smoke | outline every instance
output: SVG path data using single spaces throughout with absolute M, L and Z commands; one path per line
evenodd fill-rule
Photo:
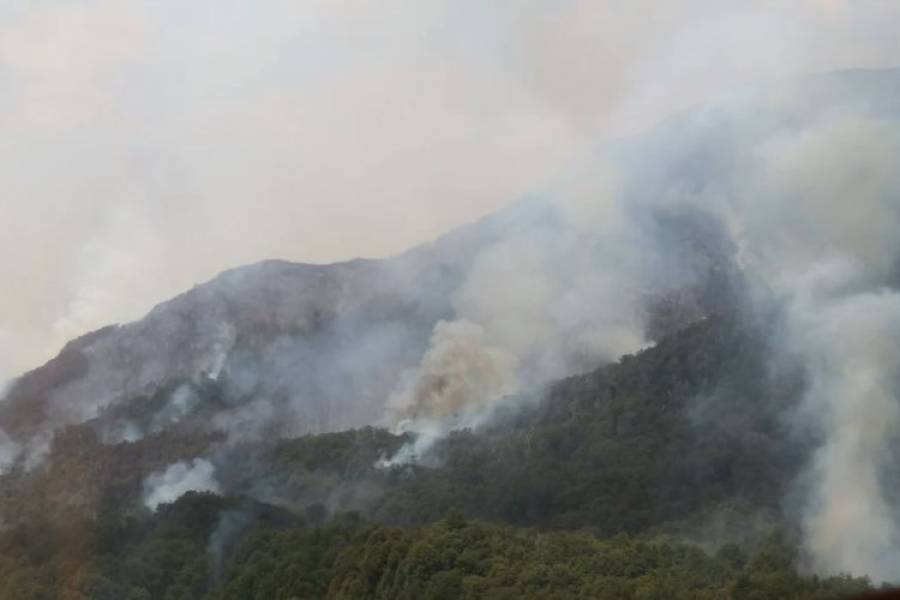
M 183 385 L 178 387 L 172 395 L 171 399 L 162 410 L 155 414 L 150 425 L 150 430 L 156 432 L 164 430 L 167 426 L 172 425 L 177 423 L 192 412 L 200 402 L 200 400 L 196 393 L 188 386 Z
M 452 307 L 456 320 L 436 323 L 427 349 L 417 369 L 407 374 L 387 405 L 387 421 L 398 430 L 428 431 L 432 435 L 448 428 L 474 426 L 489 416 L 494 404 L 505 396 L 570 373 L 591 369 L 645 346 L 640 296 L 649 286 L 649 266 L 641 252 L 635 252 L 636 226 L 619 213 L 621 199 L 611 174 L 598 159 L 591 169 L 574 169 L 548 193 L 555 199 L 522 203 L 513 210 L 514 217 L 504 223 L 503 236 L 478 254 L 459 289 L 452 296 Z
M 420 433 L 419 441 L 402 450 L 391 462 L 416 459 L 449 427 L 477 425 L 507 391 L 578 369 L 580 354 L 593 366 L 647 344 L 645 296 L 689 286 L 709 265 L 699 267 L 689 258 L 671 262 L 685 250 L 671 247 L 658 229 L 647 225 L 660 215 L 702 213 L 721 224 L 752 293 L 747 299 L 783 305 L 782 337 L 773 341 L 775 364 L 800 364 L 807 384 L 800 410 L 783 414 L 800 436 L 811 430 L 818 444 L 806 473 L 799 478 L 805 549 L 813 569 L 824 573 L 847 572 L 883 580 L 894 578 L 900 558 L 896 482 L 890 473 L 900 442 L 900 297 L 897 267 L 900 262 L 900 168 L 899 107 L 893 94 L 897 72 L 879 74 L 841 74 L 758 91 L 744 91 L 711 104 L 595 160 L 594 168 L 577 168 L 550 190 L 563 216 L 555 225 L 509 227 L 509 235 L 480 255 L 452 303 L 460 321 L 440 324 L 418 369 L 395 397 L 394 424 Z M 467 333 L 464 344 L 449 335 L 452 325 Z M 475 374 L 504 373 L 503 386 L 492 380 Z M 499 356 L 509 368 L 496 370 Z
M 877 580 L 895 580 L 900 558 L 900 533 L 886 475 L 896 448 L 900 391 L 900 348 L 897 343 L 900 320 L 900 301 L 894 269 L 900 254 L 900 242 L 896 235 L 900 222 L 898 165 L 900 129 L 895 121 L 836 115 L 798 135 L 776 141 L 771 153 L 772 169 L 761 209 L 754 213 L 754 243 L 761 266 L 777 274 L 770 280 L 789 297 L 789 351 L 804 362 L 808 383 L 802 420 L 817 424 L 822 441 L 809 474 L 810 496 L 804 519 L 806 545 L 816 570 L 870 575 Z
M 900 371 L 900 299 L 894 270 L 900 255 L 900 241 L 895 234 L 900 224 L 899 183 L 897 158 L 900 147 L 900 129 L 895 121 L 836 115 L 808 131 L 774 144 L 772 182 L 781 193 L 766 196 L 782 204 L 779 227 L 772 226 L 777 213 L 765 207 L 759 221 L 771 230 L 759 261 L 771 270 L 776 260 L 780 265 L 774 281 L 788 296 L 789 352 L 803 361 L 808 382 L 802 421 L 817 427 L 821 443 L 805 480 L 810 492 L 803 520 L 806 547 L 816 570 L 866 574 L 878 580 L 894 581 L 900 560 L 900 534 L 892 479 L 887 475 L 895 457 L 899 429 Z
M 21 452 L 21 445 L 16 442 L 9 437 L 6 432 L 0 429 L 0 475 L 5 474 L 15 463 Z
M 501 397 L 541 381 L 594 366 L 651 343 L 645 312 L 646 297 L 695 284 L 709 264 L 680 264 L 652 222 L 662 214 L 707 213 L 724 226 L 739 254 L 740 265 L 787 305 L 784 352 L 804 365 L 809 381 L 802 418 L 812 418 L 822 443 L 807 478 L 811 491 L 805 511 L 806 545 L 817 569 L 889 575 L 897 549 L 891 495 L 883 476 L 896 434 L 896 283 L 900 138 L 895 115 L 882 115 L 852 82 L 834 110 L 820 111 L 815 102 L 839 93 L 827 86 L 803 93 L 787 85 L 761 98 L 754 90 L 697 112 L 682 129 L 660 129 L 644 144 L 596 156 L 597 141 L 629 133 L 735 86 L 835 68 L 892 65 L 900 49 L 896 28 L 900 6 L 890 2 L 650 2 L 522 2 L 499 7 L 473 2 L 411 2 L 394 9 L 339 2 L 285 3 L 139 2 L 126 9 L 108 0 L 0 8 L 0 64 L 10 93 L 0 99 L 0 174 L 5 190 L 0 206 L 9 228 L 0 239 L 0 299 L 0 381 L 48 357 L 72 336 L 110 322 L 132 320 L 160 301 L 224 268 L 273 256 L 314 262 L 395 253 L 543 186 L 552 208 L 511 224 L 470 259 L 460 285 L 441 283 L 445 298 L 381 293 L 384 306 L 403 305 L 403 314 L 353 303 L 381 274 L 355 287 L 309 275 L 316 286 L 267 290 L 249 298 L 266 314 L 236 311 L 226 301 L 201 319 L 181 303 L 157 329 L 133 326 L 129 336 L 91 346 L 87 377 L 62 385 L 48 402 L 49 427 L 92 419 L 120 398 L 161 380 L 206 374 L 233 393 L 211 424 L 240 438 L 295 434 L 372 421 L 390 397 L 386 418 L 393 426 L 433 436 L 482 420 Z M 144 500 L 152 508 L 191 489 L 218 490 L 211 463 L 199 459 L 147 477 Z M 0 469 L 23 451 L 30 465 L 47 449 L 52 432 L 41 430 L 26 444 L 0 437 Z M 186 417 L 194 400 L 177 396 L 158 417 L 160 428 Z M 322 330 L 337 305 L 355 318 Z M 373 314 L 389 324 L 374 331 L 357 325 Z M 430 271 L 409 269 L 407 291 Z M 246 332 L 282 330 L 291 335 L 252 338 Z M 301 304 L 303 290 L 315 287 L 323 297 Z M 394 377 L 400 364 L 414 367 L 398 386 Z M 188 353 L 191 340 L 207 345 Z
M 0 379 L 8 379 L 52 356 L 70 337 L 110 323 L 132 321 L 156 303 L 228 267 L 272 257 L 318 262 L 392 254 L 493 210 L 543 183 L 597 140 L 638 131 L 671 113 L 745 82 L 846 67 L 891 65 L 898 53 L 894 26 L 900 6 L 875 0 L 851 3 L 690 0 L 663 6 L 656 2 L 520 2 L 498 6 L 469 1 L 402 2 L 390 10 L 355 2 L 192 3 L 90 0 L 76 4 L 54 1 L 6 6 L 0 13 L 0 62 L 7 92 L 0 101 L 0 175 L 5 191 L 0 209 L 10 227 L 0 239 L 0 282 L 17 293 L 0 296 Z
M 456 427 L 471 424 L 473 416 L 481 414 L 481 408 L 487 403 L 516 391 L 517 357 L 487 343 L 484 328 L 463 319 L 451 322 L 439 321 L 432 334 L 429 349 L 425 352 L 417 369 L 407 374 L 399 388 L 387 402 L 388 419 L 397 431 L 415 430 L 420 434 L 413 447 L 403 449 L 386 464 L 404 461 L 426 450 L 435 439 Z
M 212 577 L 215 582 L 220 579 L 225 567 L 226 559 L 233 550 L 243 533 L 256 524 L 256 518 L 251 513 L 241 510 L 225 510 L 220 513 L 215 530 L 211 534 L 207 546 L 207 551 L 210 557 Z
M 173 502 L 186 493 L 191 491 L 219 493 L 220 488 L 215 476 L 215 466 L 206 459 L 195 459 L 191 461 L 180 462 L 170 465 L 165 471 L 150 474 L 143 483 L 143 491 L 144 504 L 150 509 L 155 511 L 159 504 Z
M 812 431 L 819 444 L 808 470 L 797 482 L 803 496 L 802 520 L 805 546 L 813 570 L 828 573 L 846 572 L 894 581 L 900 559 L 895 480 L 889 474 L 897 452 L 900 385 L 900 294 L 897 290 L 896 268 L 900 254 L 899 154 L 900 140 L 896 106 L 886 109 L 881 97 L 861 78 L 848 77 L 844 84 L 855 86 L 842 102 L 838 77 L 817 82 L 829 101 L 811 104 L 798 87 L 736 103 L 744 110 L 759 102 L 752 114 L 778 109 L 780 117 L 760 119 L 744 115 L 740 129 L 714 109 L 701 116 L 700 130 L 665 147 L 663 162 L 678 166 L 681 158 L 706 147 L 717 151 L 715 160 L 703 152 L 702 184 L 690 186 L 692 193 L 667 194 L 666 205 L 688 204 L 721 215 L 738 247 L 743 268 L 769 290 L 768 297 L 784 304 L 784 327 L 773 363 L 802 365 L 807 383 L 801 410 L 786 415 L 799 433 Z M 666 180 L 646 176 L 640 184 L 657 194 Z M 668 187 L 679 190 L 678 177 Z M 882 76 L 895 82 L 896 72 Z
M 797 310 L 794 325 L 798 330 L 794 341 L 802 345 L 807 361 L 810 380 L 807 401 L 821 425 L 824 438 L 815 458 L 810 477 L 813 482 L 810 503 L 803 522 L 807 546 L 818 571 L 866 574 L 878 581 L 895 581 L 900 560 L 897 513 L 885 486 L 896 455 L 892 450 L 900 430 L 900 409 L 897 384 L 900 379 L 900 293 L 884 290 L 816 300 Z

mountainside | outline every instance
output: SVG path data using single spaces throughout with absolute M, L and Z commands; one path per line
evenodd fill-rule
M 641 597 L 651 589 L 670 598 L 674 589 L 685 597 L 819 598 L 866 589 L 867 581 L 848 578 L 807 579 L 797 575 L 796 532 L 779 501 L 798 466 L 808 455 L 776 420 L 782 402 L 789 402 L 795 382 L 766 377 L 764 337 L 745 330 L 735 315 L 711 317 L 661 341 L 658 346 L 593 372 L 553 383 L 528 399 L 511 400 L 483 429 L 458 431 L 439 442 L 425 461 L 388 466 L 380 463 L 415 438 L 372 428 L 231 446 L 193 434 L 157 434 L 132 443 L 102 444 L 89 425 L 71 426 L 56 438 L 44 468 L 0 477 L 5 496 L 0 546 L 9 578 L 0 586 L 0 598 L 62 597 L 113 598 L 176 598 L 407 597 L 411 598 L 502 597 L 524 593 L 531 597 Z M 174 504 L 160 504 L 155 512 L 146 508 L 145 476 L 169 464 L 206 455 L 216 464 L 218 495 L 189 493 Z M 545 534 L 466 522 L 461 515 L 543 530 L 580 530 L 579 534 Z M 678 539 L 722 550 L 712 557 L 695 547 L 678 545 Z M 23 498 L 40 499 L 39 504 L 21 504 Z M 377 527 L 373 521 L 402 527 Z
M 314 266 L 274 260 L 231 270 L 157 307 L 138 322 L 104 328 L 69 343 L 55 359 L 15 380 L 0 404 L 0 598 L 353 598 L 562 597 L 809 598 L 853 592 L 896 578 L 900 480 L 896 381 L 900 381 L 899 241 L 900 71 L 835 73 L 740 93 L 677 116 L 644 135 L 605 146 L 541 194 L 394 258 Z
M 105 442 L 134 441 L 148 435 L 193 424 L 239 437 L 294 436 L 309 432 L 323 432 L 381 423 L 387 402 L 404 371 L 412 367 L 427 348 L 435 323 L 456 318 L 453 301 L 480 254 L 503 244 L 513 230 L 516 236 L 568 236 L 553 205 L 531 200 L 392 259 L 355 261 L 321 266 L 272 261 L 235 269 L 154 308 L 142 321 L 101 329 L 69 343 L 54 360 L 14 381 L 0 407 L 0 454 L 29 465 L 40 461 L 57 429 L 90 421 Z M 653 317 L 646 330 L 653 336 L 683 326 L 723 302 L 709 290 L 725 295 L 732 282 L 729 249 L 722 246 L 702 215 L 683 215 L 667 224 L 672 236 L 668 249 L 680 256 L 688 272 L 636 298 Z M 215 404 L 199 402 L 198 389 L 215 390 Z
M 512 240 L 529 239 L 549 247 L 546 260 L 597 259 L 596 269 L 606 269 L 604 233 L 579 231 L 552 198 L 519 202 L 503 212 L 392 259 L 355 261 L 321 266 L 272 261 L 235 269 L 159 306 L 138 322 L 105 328 L 70 342 L 54 360 L 14 381 L 0 407 L 0 428 L 17 443 L 44 448 L 54 429 L 94 418 L 106 409 L 180 381 L 212 378 L 224 389 L 228 406 L 221 421 L 248 420 L 241 408 L 255 401 L 254 414 L 270 413 L 253 427 L 286 427 L 279 435 L 331 431 L 378 422 L 402 372 L 414 365 L 426 347 L 436 321 L 458 318 L 456 298 L 483 257 Z M 899 71 L 849 71 L 736 94 L 725 101 L 674 117 L 648 134 L 604 148 L 601 154 L 624 172 L 640 174 L 625 187 L 628 209 L 654 247 L 639 239 L 628 240 L 652 277 L 627 298 L 640 304 L 643 331 L 651 341 L 734 301 L 734 247 L 725 222 L 700 206 L 681 206 L 658 201 L 660 192 L 673 197 L 691 190 L 726 198 L 735 194 L 747 147 L 808 127 L 823 115 L 838 111 L 887 120 L 900 114 Z M 163 416 L 156 425 L 110 422 L 103 436 L 111 441 L 134 438 L 163 428 L 178 410 Z M 578 254 L 566 245 L 582 245 Z M 591 270 L 579 265 L 578 276 Z

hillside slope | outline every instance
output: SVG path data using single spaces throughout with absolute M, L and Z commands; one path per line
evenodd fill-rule
M 99 330 L 69 343 L 55 359 L 16 380 L 0 404 L 0 598 L 197 598 L 274 597 L 457 597 L 462 593 L 553 597 L 615 588 L 624 597 L 660 597 L 670 584 L 686 597 L 800 598 L 867 587 L 867 582 L 846 577 L 825 580 L 797 574 L 815 572 L 893 577 L 899 482 L 896 398 L 900 247 L 895 240 L 900 146 L 900 71 L 839 73 L 743 93 L 675 117 L 643 136 L 602 147 L 574 179 L 593 183 L 595 161 L 614 168 L 623 206 L 605 212 L 608 188 L 573 191 L 530 199 L 397 257 L 317 266 L 271 261 L 235 269 L 158 306 L 140 321 Z M 461 537 L 504 556 L 484 569 L 456 549 Z M 597 573 L 565 571 L 574 547 L 590 554 Z M 713 552 L 668 548 L 669 536 Z M 542 539 L 562 547 L 548 559 Z M 676 568 L 690 581 L 673 581 Z

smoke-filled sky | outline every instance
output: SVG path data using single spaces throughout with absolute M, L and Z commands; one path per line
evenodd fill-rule
M 231 266 L 268 258 L 321 262 L 394 253 L 496 209 L 539 186 L 594 143 L 644 129 L 672 112 L 745 83 L 842 68 L 896 66 L 899 53 L 900 4 L 892 0 L 544 0 L 490 3 L 473 0 L 366 2 L 335 0 L 192 0 L 1 0 L 0 5 L 0 201 L 0 381 L 46 360 L 69 338 L 108 323 L 135 319 L 156 303 Z

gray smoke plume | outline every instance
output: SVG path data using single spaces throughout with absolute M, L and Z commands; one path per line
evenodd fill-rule
M 210 558 L 213 581 L 219 581 L 224 570 L 226 557 L 237 541 L 244 532 L 255 524 L 255 520 L 252 514 L 241 510 L 225 510 L 220 513 L 216 527 L 210 535 L 206 548 Z
M 516 379 L 517 357 L 488 343 L 484 328 L 463 319 L 451 322 L 441 321 L 434 328 L 429 348 L 423 356 L 417 369 L 406 373 L 400 387 L 388 400 L 387 414 L 397 432 L 416 431 L 419 435 L 416 442 L 405 448 L 389 460 L 383 461 L 384 465 L 406 462 L 427 450 L 433 441 L 456 427 L 469 425 L 480 415 L 485 404 L 516 391 Z
M 894 580 L 900 564 L 900 540 L 896 505 L 892 506 L 885 476 L 892 463 L 899 428 L 898 407 L 900 400 L 900 293 L 890 287 L 897 285 L 893 270 L 900 253 L 900 174 L 900 130 L 895 120 L 829 114 L 808 130 L 776 139 L 766 150 L 768 179 L 760 193 L 761 202 L 749 213 L 757 230 L 747 238 L 774 288 L 788 297 L 788 349 L 804 363 L 808 383 L 802 419 L 818 425 L 822 441 L 808 477 L 812 489 L 804 518 L 806 546 L 817 571 L 868 574 L 878 580 Z
M 423 357 L 420 366 L 408 388 L 404 388 L 390 399 L 388 409 L 398 415 L 400 428 L 404 427 L 407 419 L 413 421 L 433 419 L 441 421 L 460 416 L 478 402 L 512 393 L 515 389 L 511 387 L 517 358 L 485 343 L 485 331 L 477 325 L 463 320 L 451 322 L 440 321 L 435 327 L 430 347 Z
M 598 139 L 640 131 L 666 116 L 742 83 L 847 67 L 881 67 L 896 63 L 898 4 L 887 1 L 798 0 L 790 2 L 748 2 L 740 0 L 514 2 L 498 4 L 455 0 L 402 1 L 396 12 L 362 2 L 231 3 L 197 0 L 188 19 L 178 2 L 89 0 L 73 3 L 53 0 L 0 10 L 0 69 L 5 73 L 0 148 L 1 212 L 11 226 L 0 241 L 0 281 L 17 293 L 0 295 L 0 379 L 11 377 L 48 358 L 73 337 L 109 323 L 136 319 L 154 304 L 228 267 L 274 257 L 316 262 L 389 255 L 498 208 L 539 185 Z M 215 24 L 198 16 L 216 13 Z M 234 48 L 254 48 L 237 57 Z
M 421 431 L 420 441 L 405 449 L 393 460 L 411 460 L 427 449 L 427 440 L 446 430 L 434 424 L 450 413 L 452 426 L 475 426 L 506 390 L 578 369 L 580 351 L 592 365 L 648 344 L 646 314 L 640 307 L 648 294 L 677 290 L 695 281 L 704 268 L 669 262 L 673 253 L 658 229 L 646 225 L 657 215 L 699 211 L 722 225 L 751 293 L 745 300 L 781 304 L 784 323 L 772 364 L 799 364 L 807 380 L 801 410 L 783 415 L 799 431 L 811 431 L 819 444 L 809 468 L 796 483 L 803 496 L 804 547 L 812 569 L 822 573 L 849 572 L 882 580 L 895 578 L 900 564 L 897 481 L 889 475 L 900 448 L 900 312 L 897 266 L 900 262 L 900 118 L 899 73 L 848 73 L 809 79 L 796 84 L 744 90 L 659 127 L 649 135 L 598 156 L 593 168 L 579 168 L 553 189 L 556 206 L 598 212 L 599 218 L 560 219 L 560 227 L 515 231 L 480 256 L 453 301 L 462 322 L 479 333 L 466 338 L 475 348 L 447 344 L 444 324 L 424 356 L 414 380 L 398 392 L 404 428 Z M 481 385 L 476 373 L 488 371 L 500 355 L 516 368 L 502 370 L 510 379 L 503 385 Z
M 164 471 L 150 474 L 143 483 L 144 493 L 144 504 L 153 511 L 160 504 L 173 502 L 186 493 L 191 491 L 204 492 L 219 492 L 220 488 L 215 476 L 215 466 L 206 459 L 195 459 L 195 460 L 176 463 L 171 465 Z
M 793 341 L 801 347 L 806 360 L 810 384 L 807 394 L 808 414 L 821 424 L 823 440 L 809 476 L 813 483 L 809 506 L 803 522 L 807 545 L 817 570 L 828 572 L 844 571 L 868 575 L 879 581 L 895 581 L 900 560 L 900 539 L 898 535 L 897 507 L 892 505 L 885 487 L 889 470 L 895 466 L 896 453 L 890 450 L 900 432 L 900 401 L 897 384 L 900 379 L 900 294 L 889 289 L 813 300 L 798 310 L 792 322 L 795 329 Z
M 489 416 L 494 405 L 505 396 L 557 377 L 589 369 L 646 345 L 641 304 L 651 271 L 646 255 L 632 251 L 636 226 L 619 213 L 621 199 L 612 176 L 600 161 L 593 164 L 589 174 L 575 169 L 543 194 L 546 200 L 522 203 L 515 209 L 518 218 L 506 223 L 502 236 L 477 255 L 464 280 L 451 299 L 456 321 L 439 321 L 418 367 L 407 374 L 387 405 L 387 420 L 396 430 L 437 433 L 451 427 L 475 426 Z
M 900 258 L 900 130 L 897 120 L 900 110 L 894 90 L 898 72 L 878 76 L 851 73 L 808 81 L 808 87 L 785 88 L 764 95 L 739 98 L 732 106 L 753 107 L 769 117 L 731 121 L 721 109 L 704 112 L 695 138 L 683 138 L 664 149 L 668 168 L 679 165 L 681 158 L 697 151 L 705 159 L 688 193 L 671 194 L 683 176 L 644 179 L 642 184 L 672 204 L 690 204 L 719 215 L 731 230 L 744 270 L 765 286 L 768 295 L 785 306 L 785 329 L 774 363 L 800 362 L 808 383 L 801 411 L 784 415 L 799 429 L 813 431 L 820 444 L 808 471 L 798 483 L 807 497 L 803 509 L 804 542 L 813 570 L 826 573 L 845 572 L 886 580 L 896 579 L 900 556 L 896 483 L 887 475 L 897 456 L 900 391 L 900 294 L 897 290 L 896 267 Z M 668 182 L 669 194 L 659 185 Z
M 691 261 L 653 225 L 663 214 L 706 213 L 725 228 L 745 272 L 787 307 L 783 353 L 801 362 L 809 379 L 804 415 L 815 425 L 822 446 L 807 478 L 806 545 L 817 569 L 887 574 L 895 552 L 893 506 L 883 475 L 895 436 L 894 291 L 898 253 L 897 74 L 873 85 L 863 74 L 843 74 L 842 86 L 815 81 L 732 97 L 670 122 L 641 141 L 592 154 L 596 140 L 637 130 L 736 84 L 850 66 L 884 66 L 896 63 L 898 4 L 889 2 L 691 0 L 668 4 L 653 1 L 536 3 L 409 2 L 405 13 L 351 3 L 263 3 L 250 9 L 203 0 L 197 4 L 220 15 L 212 33 L 205 19 L 177 19 L 178 4 L 142 1 L 124 8 L 105 0 L 0 10 L 0 65 L 11 91 L 0 112 L 1 212 L 12 226 L 0 240 L 0 281 L 15 293 L 0 294 L 0 379 L 44 359 L 72 337 L 108 322 L 136 318 L 152 304 L 224 268 L 272 256 L 318 261 L 391 254 L 552 182 L 544 191 L 552 210 L 468 243 L 425 249 L 384 269 L 363 260 L 325 268 L 270 264 L 230 273 L 150 313 L 143 321 L 104 332 L 72 348 L 55 367 L 14 385 L 0 440 L 0 469 L 16 460 L 38 465 L 58 427 L 98 419 L 157 385 L 208 377 L 224 390 L 209 425 L 236 441 L 357 426 L 385 418 L 391 425 L 439 435 L 449 427 L 476 425 L 504 395 L 541 381 L 596 366 L 652 342 L 646 298 L 688 288 L 720 264 L 700 252 Z M 153 476 L 151 488 L 167 499 L 185 486 L 215 486 L 205 464 L 190 463 Z M 175 398 L 158 417 L 159 428 L 184 419 L 195 404 Z M 146 434 L 125 420 L 115 435 L 127 440 Z M 558 175 L 574 156 L 583 159 L 577 170 Z M 234 47 L 253 47 L 255 52 L 236 57 Z M 209 232 L 197 252 L 197 231 Z M 702 319 L 703 307 L 684 313 Z
M 15 463 L 21 452 L 21 445 L 9 437 L 6 432 L 0 429 L 0 475 L 5 474 Z

